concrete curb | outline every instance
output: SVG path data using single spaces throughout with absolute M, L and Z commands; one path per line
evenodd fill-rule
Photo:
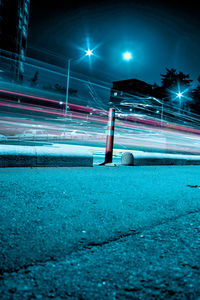
M 74 150 L 73 147 L 65 147 L 61 148 L 61 147 L 56 148 L 52 147 L 46 147 L 36 146 L 32 147 L 28 146 L 12 146 L 0 145 L 0 167 L 61 167 L 93 167 L 93 155 L 88 151 L 79 150 L 79 149 Z
M 90 152 L 83 149 L 74 149 L 74 147 L 69 145 L 65 146 L 56 145 L 51 147 L 45 146 L 32 146 L 10 145 L 0 145 L 0 168 L 13 167 L 93 167 L 93 156 Z M 133 153 L 134 159 L 133 166 L 140 166 L 163 165 L 200 165 L 200 156 L 175 154 L 159 153 L 144 152 L 142 153 Z
M 172 154 L 152 153 L 147 153 L 143 154 L 134 154 L 134 166 L 139 166 L 158 165 L 200 165 L 200 156 L 190 155 Z

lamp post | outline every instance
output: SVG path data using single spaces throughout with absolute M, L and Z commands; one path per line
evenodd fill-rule
M 67 79 L 66 94 L 66 101 L 65 112 L 65 116 L 67 113 L 67 106 L 68 102 L 69 88 L 69 83 L 70 69 L 71 59 L 68 59 L 68 64 L 67 75 Z
M 67 106 L 69 98 L 69 85 L 70 73 L 71 61 L 74 61 L 80 58 L 80 57 L 76 58 L 69 58 L 68 61 L 67 76 L 66 91 L 66 98 L 65 113 L 65 117 L 67 113 Z M 85 50 L 85 56 L 88 56 L 89 57 L 94 54 L 93 51 L 94 50 L 87 49 L 89 50 Z
M 163 101 L 158 100 L 160 99 L 154 98 L 154 100 L 156 100 L 160 105 L 161 103 L 161 126 L 163 126 L 163 121 L 164 107 L 164 100 L 168 98 L 166 97 L 165 97 L 161 99 Z
M 161 108 L 161 124 L 163 128 L 163 110 L 164 110 L 164 104 L 162 100 L 162 108 Z M 163 99 L 162 99 L 163 100 Z
M 164 108 L 164 100 L 169 99 L 168 97 L 164 97 L 163 99 L 162 97 L 162 102 L 160 102 L 162 106 L 161 109 L 161 124 L 163 127 L 163 122 Z M 165 110 L 166 112 L 166 109 Z
M 181 108 L 182 104 L 181 99 L 183 97 L 183 93 L 180 92 L 180 90 L 177 94 L 177 98 L 178 97 L 180 101 L 179 102 L 179 114 L 181 112 Z
M 163 121 L 164 107 L 164 100 L 167 99 L 168 99 L 168 97 L 164 97 L 163 99 L 162 97 L 162 103 L 161 101 L 157 101 L 162 105 L 161 110 L 161 124 L 163 127 Z M 178 97 L 180 101 L 179 102 L 179 112 L 180 114 L 181 106 L 181 98 L 183 97 L 183 93 L 179 91 L 180 92 L 176 93 L 177 99 Z
M 169 97 L 165 97 L 163 98 L 162 98 L 162 102 L 159 102 L 162 104 L 161 117 L 161 123 L 163 127 L 163 120 L 164 106 L 164 101 L 163 100 L 167 99 Z M 179 112 L 180 114 L 181 106 L 182 102 L 181 104 L 181 98 L 183 97 L 183 93 L 179 91 L 180 92 L 176 93 L 177 99 L 178 97 L 180 101 L 179 102 Z

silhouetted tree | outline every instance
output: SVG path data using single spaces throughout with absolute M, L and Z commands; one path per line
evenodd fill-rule
M 198 78 L 198 84 L 196 88 L 197 89 L 194 89 L 192 93 L 193 103 L 191 105 L 192 110 L 197 113 L 200 114 L 200 75 Z
M 192 81 L 189 74 L 185 74 L 181 71 L 178 73 L 175 68 L 171 68 L 171 69 L 166 68 L 166 74 L 161 74 L 161 83 L 162 81 L 161 89 L 165 99 L 170 102 L 172 101 L 175 108 L 176 107 L 180 110 L 182 105 L 182 109 L 187 110 L 189 110 L 189 107 L 191 103 L 190 96 L 190 92 L 188 88 L 190 87 Z M 175 104 L 175 100 L 173 96 L 173 92 L 179 92 L 180 88 L 180 91 L 184 91 L 188 89 L 187 93 L 187 97 L 184 98 L 184 103 L 183 101 Z
M 176 69 L 172 68 L 170 69 L 166 68 L 166 74 L 161 74 L 161 77 L 162 87 L 166 89 L 175 87 L 176 86 L 179 84 L 180 86 L 189 87 L 192 81 L 189 77 L 191 76 L 188 73 L 187 75 L 182 72 L 177 73 Z
M 152 91 L 151 95 L 154 97 L 155 97 L 161 100 L 162 99 L 167 96 L 165 94 L 165 89 L 163 87 L 159 86 L 155 83 L 154 83 L 152 87 Z
M 157 83 L 154 83 L 152 86 L 152 88 L 153 90 L 158 88 L 159 87 Z
M 176 69 L 170 69 L 166 68 L 166 74 L 161 74 L 161 79 L 162 87 L 167 88 L 171 87 L 171 86 L 175 85 L 177 78 L 177 74 Z

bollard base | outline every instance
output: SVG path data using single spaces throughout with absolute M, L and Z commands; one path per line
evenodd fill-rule
M 103 166 L 107 163 L 104 162 L 97 165 L 102 166 Z
M 106 162 L 99 164 L 99 166 L 103 166 L 114 167 L 118 165 L 114 163 L 104 163 Z
M 106 163 L 105 166 L 112 167 L 116 167 L 118 165 L 114 163 Z

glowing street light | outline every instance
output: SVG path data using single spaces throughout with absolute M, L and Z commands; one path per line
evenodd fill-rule
M 181 99 L 183 96 L 183 92 L 178 91 L 180 92 L 176 93 L 177 97 L 177 99 L 178 97 L 180 101 L 179 102 L 179 112 L 181 112 L 182 103 Z
M 72 60 L 75 60 L 79 58 L 74 58 L 70 59 L 72 58 L 68 59 L 68 65 L 67 76 L 67 80 L 66 95 L 66 103 L 65 112 L 65 116 L 67 113 L 67 107 L 69 95 L 69 86 L 70 70 L 70 65 Z M 89 49 L 85 51 L 85 56 L 91 57 L 89 56 L 94 55 L 93 50 L 92 50 L 88 48 Z
M 183 95 L 184 94 L 179 91 L 177 94 L 177 96 L 180 100 L 181 98 Z
M 86 52 L 86 56 L 87 56 L 91 57 L 89 56 L 94 55 L 93 50 L 87 49 L 89 50 L 84 51 Z
M 123 53 L 123 59 L 127 61 L 131 60 L 132 58 L 132 53 L 127 51 L 128 52 Z

